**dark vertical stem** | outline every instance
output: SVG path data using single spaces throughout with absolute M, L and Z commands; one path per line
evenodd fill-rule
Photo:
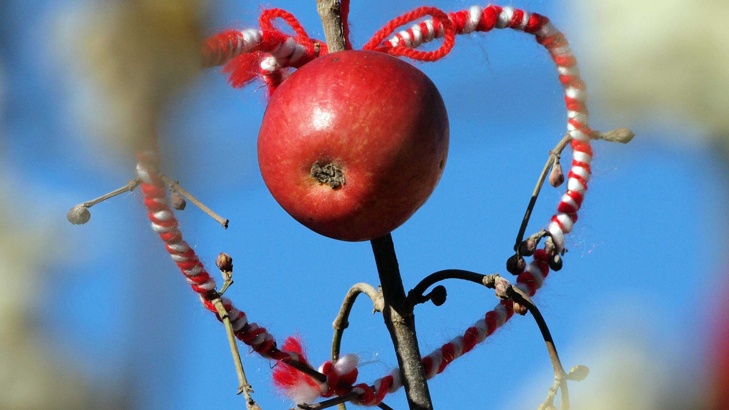
M 383 316 L 394 345 L 410 409 L 429 410 L 433 408 L 431 399 L 422 363 L 416 335 L 413 311 L 407 302 L 391 235 L 389 234 L 371 241 L 382 289 L 384 301 Z

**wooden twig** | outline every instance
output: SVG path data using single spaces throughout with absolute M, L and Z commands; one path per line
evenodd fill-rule
M 160 175 L 161 179 L 169 186 L 171 191 L 179 193 L 181 195 L 191 202 L 200 209 L 215 220 L 225 228 L 227 229 L 229 221 L 228 219 L 222 217 L 213 211 L 199 200 L 179 185 L 178 181 L 174 181 L 164 175 Z
M 345 50 L 345 42 L 344 31 L 341 17 L 340 2 L 339 0 L 317 0 L 317 8 L 323 27 L 326 41 L 329 53 Z
M 140 183 L 139 177 L 138 179 L 131 180 L 124 186 L 99 197 L 76 205 L 67 212 L 67 220 L 73 224 L 85 224 L 91 218 L 89 208 L 99 203 L 123 193 L 133 191 Z
M 406 297 L 391 235 L 387 235 L 370 241 L 374 253 L 384 299 L 383 316 L 395 348 L 397 358 L 410 410 L 433 410 L 432 402 L 423 367 L 420 353 L 416 336 L 413 312 Z
M 425 291 L 431 286 L 438 282 L 448 279 L 459 279 L 481 284 L 483 284 L 483 280 L 486 275 L 481 274 L 465 270 L 457 269 L 446 269 L 431 274 L 419 282 L 413 289 L 408 292 L 407 299 L 410 306 L 411 306 L 428 301 L 424 296 Z
M 520 245 L 523 240 L 525 232 L 533 210 L 540 192 L 548 173 L 552 166 L 558 162 L 561 153 L 571 140 L 569 133 L 562 138 L 553 150 L 549 152 L 549 157 L 539 177 L 524 215 L 516 240 L 514 247 L 514 251 L 518 251 Z
M 331 355 L 331 360 L 334 364 L 339 357 L 341 347 L 341 343 L 344 331 L 349 325 L 348 318 L 355 301 L 358 296 L 363 293 L 369 297 L 373 304 L 373 310 L 381 312 L 383 303 L 382 294 L 369 284 L 363 283 L 357 283 L 351 287 L 345 297 L 339 312 L 333 323 L 334 332 L 332 340 Z M 338 410 L 346 410 L 346 404 L 343 402 L 338 404 Z
M 554 372 L 554 382 L 548 393 L 547 399 L 540 408 L 550 408 L 557 391 L 561 391 L 562 410 L 569 410 L 570 406 L 569 393 L 567 383 L 567 374 L 562 365 L 554 342 L 549 329 L 544 318 L 537 307 L 531 300 L 528 295 L 518 288 L 511 286 L 511 297 L 513 301 L 527 308 L 534 318 L 539 328 L 545 342 L 546 346 Z
M 238 394 L 244 393 L 243 394 L 246 400 L 246 408 L 249 410 L 260 409 L 250 394 L 254 391 L 247 380 L 238 348 L 235 336 L 228 313 L 225 308 L 219 294 L 215 292 L 215 298 L 210 301 L 216 309 L 218 315 L 221 319 L 225 328 L 238 378 L 239 384 Z
M 139 178 L 129 181 L 126 185 L 108 193 L 92 200 L 83 203 L 83 207 L 89 208 L 96 204 L 97 204 L 120 194 L 133 191 L 139 184 L 140 182 Z
M 348 318 L 355 301 L 359 295 L 363 293 L 367 295 L 372 302 L 374 312 L 382 311 L 383 303 L 382 294 L 376 290 L 373 286 L 365 283 L 357 283 L 351 287 L 345 297 L 339 312 L 333 323 L 334 333 L 332 341 L 331 356 L 332 362 L 335 362 L 339 357 L 342 339 L 344 331 L 349 325 Z

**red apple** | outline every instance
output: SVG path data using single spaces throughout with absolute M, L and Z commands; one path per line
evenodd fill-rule
M 269 102 L 263 120 L 258 139 L 258 159 L 264 181 L 277 202 L 295 219 L 312 230 L 328 237 L 350 241 L 370 240 L 387 234 L 405 222 L 428 198 L 440 179 L 447 157 L 449 134 L 447 113 L 439 92 L 428 77 L 410 64 L 383 53 L 367 51 L 343 51 L 320 57 L 297 70 L 276 89 Z

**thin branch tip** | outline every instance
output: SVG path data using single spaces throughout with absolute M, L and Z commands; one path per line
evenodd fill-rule
M 159 174 L 163 181 L 169 188 L 172 193 L 177 193 L 192 203 L 217 222 L 224 228 L 227 229 L 229 222 L 228 218 L 223 218 L 208 207 L 182 187 L 179 182 L 175 181 L 164 175 Z
M 329 53 L 345 50 L 345 44 L 344 29 L 341 14 L 341 6 L 339 0 L 317 0 L 317 10 L 321 20 Z
M 517 250 L 522 242 L 533 210 L 540 192 L 549 172 L 553 165 L 558 163 L 562 152 L 572 139 L 569 133 L 566 133 L 553 150 L 549 151 L 548 158 L 535 186 L 521 223 L 514 246 L 514 250 Z
M 372 302 L 374 311 L 382 311 L 384 307 L 384 301 L 381 290 L 377 290 L 372 286 L 366 283 L 357 283 L 350 288 L 345 297 L 339 312 L 333 323 L 334 332 L 332 340 L 331 355 L 332 362 L 336 361 L 339 357 L 344 330 L 349 326 L 349 317 L 352 308 L 357 298 L 361 294 L 366 294 Z
M 67 214 L 67 220 L 74 225 L 85 224 L 90 220 L 91 215 L 89 210 L 92 206 L 124 193 L 133 191 L 141 182 L 139 178 L 137 178 L 127 182 L 125 185 L 99 197 L 76 205 L 69 210 Z

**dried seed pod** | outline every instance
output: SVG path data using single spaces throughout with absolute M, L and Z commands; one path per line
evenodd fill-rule
M 513 305 L 513 309 L 514 313 L 524 316 L 525 315 L 528 313 L 528 308 L 516 302 L 514 302 Z
M 84 224 L 89 221 L 90 217 L 91 217 L 90 212 L 88 208 L 82 204 L 79 204 L 70 209 L 67 214 L 67 218 L 70 223 L 78 225 L 79 224 Z
M 548 264 L 550 268 L 554 271 L 558 271 L 562 269 L 563 263 L 561 256 L 557 253 L 553 253 L 555 254 L 550 255 L 548 260 Z
M 635 135 L 630 129 L 626 128 L 618 128 L 616 129 L 601 133 L 598 133 L 599 138 L 608 141 L 612 142 L 627 143 L 633 139 Z
M 508 259 L 506 263 L 506 267 L 507 271 L 514 275 L 518 275 L 522 273 L 526 268 L 526 263 L 524 259 L 520 256 L 515 254 Z
M 170 197 L 171 206 L 175 209 L 180 210 L 184 210 L 186 206 L 186 200 L 179 193 L 175 192 L 173 192 Z
M 564 181 L 564 175 L 562 169 L 561 163 L 557 162 L 552 168 L 549 177 L 549 181 L 552 186 L 556 188 L 560 186 Z
M 233 270 L 233 261 L 231 256 L 225 253 L 221 252 L 218 256 L 215 261 L 216 265 L 221 271 L 225 271 L 229 272 Z
M 446 300 L 447 296 L 447 292 L 445 287 L 441 285 L 437 285 L 439 286 L 434 287 L 430 294 L 430 299 L 432 303 L 436 306 L 440 306 L 444 304 Z

